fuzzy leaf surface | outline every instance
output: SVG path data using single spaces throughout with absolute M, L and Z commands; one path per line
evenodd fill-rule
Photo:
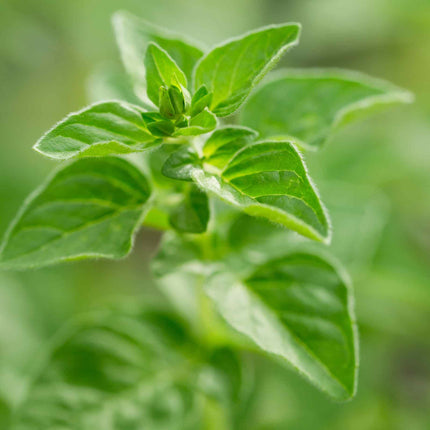
M 203 154 L 206 162 L 222 170 L 235 154 L 238 151 L 256 139 L 259 134 L 253 130 L 246 127 L 232 126 L 226 126 L 215 131 L 207 140 L 203 148 Z
M 192 178 L 202 189 L 215 195 L 252 216 L 262 217 L 291 229 L 305 236 L 318 241 L 329 242 L 331 235 L 330 224 L 328 216 L 310 179 L 301 156 L 293 144 L 287 141 L 267 141 L 256 143 L 246 147 L 234 156 L 220 175 L 208 172 L 200 168 L 194 168 L 190 170 Z
M 371 78 L 363 74 L 338 70 L 292 71 L 284 72 L 277 78 L 259 88 L 249 99 L 241 114 L 241 124 L 256 128 L 264 138 L 280 138 L 293 137 L 301 142 L 301 146 L 312 149 L 319 149 L 339 127 L 371 112 L 385 108 L 391 105 L 402 103 L 410 103 L 413 99 L 412 94 L 386 82 Z
M 347 280 L 341 271 L 325 258 L 303 252 L 296 252 L 279 259 L 271 261 L 260 267 L 242 282 L 224 271 L 214 276 L 205 287 L 207 293 L 217 306 L 220 313 L 233 328 L 246 335 L 264 351 L 282 357 L 319 388 L 338 400 L 347 400 L 355 394 L 358 360 L 358 347 L 351 291 Z
M 141 221 L 148 204 L 150 190 L 146 179 L 138 169 L 126 160 L 114 157 L 86 158 L 78 160 L 57 171 L 44 185 L 31 195 L 21 209 L 6 235 L 0 254 L 0 267 L 7 269 L 24 269 L 43 266 L 69 260 L 93 257 L 98 258 L 121 258 L 128 254 L 131 249 L 133 236 Z
M 205 85 L 209 93 L 213 93 L 210 108 L 217 116 L 226 116 L 231 114 L 244 102 L 251 90 L 276 63 L 287 49 L 298 43 L 300 28 L 299 24 L 281 24 L 263 28 L 231 40 L 215 48 L 204 56 L 197 64 L 194 77 L 194 87 L 195 91 L 203 85 Z
M 36 143 L 34 149 L 46 156 L 56 159 L 67 159 L 86 156 L 99 157 L 116 154 L 125 154 L 144 151 L 151 148 L 158 143 L 157 138 L 151 135 L 143 121 L 141 108 L 124 102 L 111 101 L 96 103 L 78 112 L 69 115 L 57 124 Z

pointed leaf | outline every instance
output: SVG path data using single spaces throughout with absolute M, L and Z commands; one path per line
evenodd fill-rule
M 340 126 L 349 122 L 361 115 L 399 103 L 410 103 L 414 97 L 408 92 L 386 82 L 371 78 L 363 74 L 337 70 L 315 70 L 313 71 L 285 71 L 277 78 L 261 87 L 248 101 L 241 114 L 241 123 L 252 127 L 259 131 L 263 138 L 275 137 L 279 138 L 293 137 L 301 142 L 301 146 L 313 149 L 320 148 Z
M 215 131 L 207 140 L 203 148 L 203 153 L 206 162 L 222 170 L 235 154 L 239 150 L 253 141 L 257 139 L 258 133 L 253 130 L 246 127 L 234 126 L 226 126 Z
M 78 112 L 69 115 L 57 124 L 36 143 L 34 149 L 42 154 L 55 159 L 68 159 L 74 157 L 93 156 L 103 156 L 115 154 L 123 154 L 146 151 L 158 143 L 155 137 L 150 134 L 141 115 L 143 111 L 139 107 L 123 102 L 112 101 L 96 103 Z
M 278 260 L 271 261 L 258 269 L 244 281 L 238 281 L 231 274 L 221 273 L 214 276 L 205 287 L 207 293 L 217 306 L 222 316 L 237 330 L 246 335 L 265 351 L 283 358 L 318 387 L 338 400 L 347 400 L 355 394 L 358 362 L 358 348 L 352 295 L 348 281 L 343 273 L 325 258 L 303 252 L 291 254 Z
M 202 58 L 196 66 L 194 84 L 195 91 L 204 84 L 208 91 L 213 93 L 210 109 L 218 116 L 226 116 L 234 112 L 245 100 L 251 90 L 259 81 L 276 63 L 287 49 L 298 43 L 300 28 L 299 24 L 282 24 L 262 28 L 234 39 L 228 41 L 212 50 Z
M 198 114 L 211 104 L 212 97 L 212 93 L 209 93 L 205 85 L 203 85 L 195 92 L 192 98 L 191 105 L 191 111 L 190 113 L 192 117 L 196 116 Z
M 144 61 L 144 57 L 148 43 L 152 41 L 156 43 L 169 54 L 191 82 L 192 71 L 196 63 L 202 56 L 203 52 L 200 48 L 196 47 L 194 42 L 187 41 L 180 35 L 157 26 L 145 21 L 126 12 L 116 12 L 113 18 L 113 23 L 117 42 L 125 68 L 132 78 L 136 85 L 139 95 L 144 97 L 146 90 L 146 85 Z
M 192 233 L 205 233 L 210 218 L 208 195 L 193 184 L 191 186 L 186 192 L 183 200 L 171 215 L 170 220 L 171 225 L 178 231 Z
M 149 98 L 155 105 L 159 105 L 159 99 L 160 87 L 167 87 L 179 84 L 186 88 L 187 86 L 187 79 L 185 75 L 168 53 L 153 42 L 149 42 L 146 52 L 144 63 L 146 68 L 147 90 L 147 94 Z
M 104 158 L 87 158 L 78 160 L 60 169 L 39 189 L 26 202 L 8 231 L 0 253 L 0 267 L 7 269 L 21 269 L 44 266 L 59 262 L 88 257 L 121 258 L 128 254 L 132 246 L 133 235 L 140 224 L 148 203 L 150 192 L 146 179 L 136 167 L 123 159 L 112 157 Z
M 191 169 L 191 175 L 194 180 L 203 190 L 213 193 L 223 200 L 253 216 L 260 216 L 285 226 L 305 236 L 318 241 L 329 242 L 331 237 L 330 225 L 328 216 L 308 175 L 303 161 L 297 150 L 291 142 L 283 141 L 266 141 L 251 145 L 238 152 L 228 164 L 221 176 L 209 173 L 200 168 Z

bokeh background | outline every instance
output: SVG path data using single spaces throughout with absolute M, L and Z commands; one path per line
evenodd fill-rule
M 89 78 L 99 66 L 120 64 L 109 17 L 115 10 L 126 9 L 150 21 L 187 34 L 209 45 L 259 26 L 286 21 L 297 21 L 303 24 L 302 43 L 282 60 L 285 67 L 338 67 L 358 70 L 386 79 L 415 93 L 416 104 L 402 106 L 352 125 L 338 133 L 321 153 L 306 156 L 310 170 L 333 216 L 334 230 L 333 252 L 348 268 L 354 281 L 361 342 L 361 369 L 357 398 L 346 404 L 334 403 L 289 370 L 264 359 L 259 367 L 255 389 L 255 407 L 244 425 L 244 429 L 309 429 L 412 430 L 430 429 L 430 0 L 424 0 L 176 0 L 0 0 L 0 231 L 1 235 L 23 200 L 55 165 L 33 151 L 31 147 L 42 133 L 69 112 L 86 105 Z M 163 301 L 148 271 L 148 261 L 158 240 L 157 232 L 145 231 L 139 235 L 133 256 L 122 262 L 83 262 L 24 273 L 0 273 L 0 415 L 19 401 L 35 357 L 60 326 L 75 315 L 128 298 L 140 297 L 151 302 Z

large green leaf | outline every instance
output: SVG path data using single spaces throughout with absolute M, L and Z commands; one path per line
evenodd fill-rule
M 241 113 L 241 123 L 254 128 L 259 131 L 264 138 L 275 137 L 293 137 L 301 141 L 301 146 L 316 149 L 320 147 L 338 127 L 349 122 L 359 116 L 397 103 L 410 103 L 414 97 L 408 92 L 386 82 L 371 78 L 363 74 L 338 70 L 318 70 L 310 71 L 300 70 L 298 71 L 284 71 L 275 79 L 264 85 L 252 95 Z
M 168 53 L 157 45 L 151 42 L 148 45 L 145 56 L 145 63 L 147 78 L 147 93 L 149 98 L 155 105 L 159 105 L 159 94 L 161 86 L 169 87 L 172 85 L 187 87 L 187 79 L 182 71 Z
M 124 102 L 109 101 L 94 104 L 78 112 L 69 115 L 57 124 L 36 143 L 34 149 L 46 156 L 57 159 L 67 159 L 78 156 L 103 156 L 115 154 L 124 154 L 143 151 L 151 148 L 158 143 L 157 138 L 151 135 L 143 121 L 141 108 Z
M 148 203 L 150 192 L 147 181 L 138 169 L 125 160 L 114 157 L 86 158 L 75 161 L 58 171 L 39 189 L 27 200 L 8 231 L 0 253 L 0 268 L 21 269 L 43 266 L 63 261 L 87 257 L 119 258 L 127 255 L 131 248 L 134 233 L 140 224 Z
M 210 173 L 199 167 L 192 168 L 188 171 L 182 165 L 181 172 L 186 171 L 203 190 L 213 193 L 223 200 L 242 210 L 250 215 L 263 217 L 287 227 L 303 235 L 316 240 L 328 242 L 331 234 L 328 216 L 308 175 L 302 158 L 293 144 L 287 141 L 266 141 L 256 143 L 246 147 L 235 155 L 221 174 Z
M 346 400 L 355 394 L 358 363 L 358 348 L 352 296 L 349 284 L 343 273 L 325 258 L 304 252 L 296 252 L 279 259 L 271 261 L 256 270 L 253 274 L 242 281 L 225 272 L 221 272 L 213 276 L 205 287 L 207 294 L 216 304 L 221 314 L 231 326 L 251 339 L 264 351 L 284 358 L 296 369 L 318 387 L 337 399 Z
M 156 43 L 170 55 L 191 82 L 192 71 L 197 61 L 203 54 L 202 50 L 194 45 L 196 44 L 184 39 L 181 35 L 168 31 L 136 17 L 126 12 L 116 12 L 113 18 L 113 23 L 118 45 L 121 53 L 122 60 L 128 73 L 132 76 L 140 96 L 144 98 L 146 91 L 146 83 L 144 61 L 144 57 L 147 45 L 151 41 Z
M 181 323 L 168 314 L 154 311 L 124 311 L 106 312 L 86 318 L 71 325 L 55 343 L 39 374 L 32 383 L 24 401 L 17 412 L 12 430 L 96 430 L 100 429 L 123 430 L 137 429 L 160 430 L 198 429 L 202 417 L 201 400 L 197 386 L 199 373 L 197 348 Z
M 210 108 L 217 116 L 226 116 L 234 112 L 244 101 L 251 90 L 259 81 L 276 63 L 287 49 L 297 44 L 300 31 L 300 25 L 291 23 L 265 27 L 228 41 L 217 47 L 204 56 L 197 65 L 194 76 L 194 87 L 195 91 L 204 84 L 208 91 L 213 94 Z

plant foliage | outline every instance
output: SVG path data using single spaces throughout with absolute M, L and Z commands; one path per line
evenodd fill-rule
M 14 421 L 14 429 L 69 429 L 202 428 L 208 406 L 224 422 L 234 427 L 234 411 L 241 405 L 240 350 L 252 348 L 289 364 L 337 401 L 354 397 L 357 382 L 358 348 L 352 290 L 347 276 L 326 250 L 310 251 L 306 240 L 327 244 L 331 241 L 330 217 L 308 171 L 302 150 L 320 148 L 338 128 L 362 114 L 399 102 L 411 102 L 411 94 L 381 81 L 339 70 L 283 71 L 254 88 L 289 49 L 299 43 L 300 25 L 289 23 L 262 28 L 206 50 L 181 36 L 159 28 L 121 11 L 113 18 L 120 54 L 136 94 L 120 76 L 101 76 L 96 96 L 116 94 L 120 99 L 97 102 L 57 123 L 34 147 L 45 156 L 66 162 L 26 201 L 7 232 L 0 252 L 0 269 L 28 269 L 81 258 L 122 258 L 131 250 L 135 232 L 145 225 L 168 231 L 152 266 L 162 291 L 171 299 L 174 316 L 140 310 L 132 315 L 114 313 L 80 322 L 64 333 L 61 342 L 54 345 L 44 366 L 38 372 Z M 211 319 L 204 330 L 218 333 L 223 352 L 180 320 L 196 322 L 207 309 Z M 202 385 L 198 375 L 209 373 L 218 384 Z M 275 253 L 270 248 L 270 238 L 283 231 Z M 257 245 L 264 259 L 249 258 Z M 241 109 L 240 113 L 225 123 L 223 119 Z

